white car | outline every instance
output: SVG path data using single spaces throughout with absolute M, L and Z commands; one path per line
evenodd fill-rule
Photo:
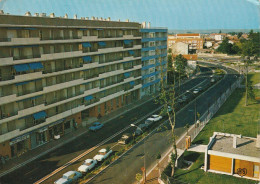
M 200 90 L 196 89 L 192 92 L 195 94 L 199 93 L 199 91 Z
M 112 150 L 107 151 L 106 149 L 101 149 L 98 153 L 93 159 L 99 161 L 99 162 L 102 161 L 108 157 L 112 152 Z
M 155 122 L 161 120 L 162 118 L 162 116 L 156 115 L 152 115 L 151 117 L 146 120 L 149 120 Z
M 64 176 L 53 183 L 58 184 L 69 184 L 75 181 L 79 178 L 83 176 L 82 175 L 80 172 L 74 171 L 69 171 L 66 173 L 62 175 Z
M 91 159 L 86 159 L 82 165 L 78 168 L 78 171 L 81 172 L 85 173 L 89 171 L 97 164 L 97 160 Z

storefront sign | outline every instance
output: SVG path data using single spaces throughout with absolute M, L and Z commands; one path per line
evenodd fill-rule
M 25 135 L 20 136 L 13 139 L 11 139 L 9 144 L 12 146 L 12 145 L 27 139 L 30 137 L 29 134 L 25 134 Z

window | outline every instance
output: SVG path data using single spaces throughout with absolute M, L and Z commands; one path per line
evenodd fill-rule
M 149 46 L 151 47 L 155 46 L 155 42 L 153 41 L 154 42 L 149 42 Z

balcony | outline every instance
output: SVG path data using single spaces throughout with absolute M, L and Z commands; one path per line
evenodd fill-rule
M 35 90 L 28 89 L 22 90 L 22 91 L 17 93 L 17 96 L 21 96 L 26 95 L 32 93 L 38 92 L 43 90 L 43 87 L 38 87 L 40 88 L 36 88 Z
M 20 56 L 13 56 L 13 60 L 19 60 L 30 59 L 37 58 L 41 58 L 41 55 L 38 55 L 34 54 L 36 55 L 32 55 Z
M 11 94 L 7 96 L 0 97 L 0 105 L 6 104 L 12 102 L 15 98 L 16 100 L 16 94 Z
M 31 107 L 18 111 L 18 115 L 19 117 L 23 117 L 29 115 L 31 115 L 38 112 L 43 110 L 44 108 L 44 104 L 42 103 L 43 104 L 32 106 L 34 107 Z
M 70 52 L 63 52 L 59 53 L 43 54 L 41 56 L 42 60 L 51 60 L 60 59 L 67 58 L 78 57 L 82 56 L 82 51 L 74 51 Z
M 55 91 L 62 89 L 67 88 L 78 85 L 82 84 L 84 81 L 84 79 L 76 79 L 78 80 L 74 80 L 67 82 L 62 83 L 49 86 L 44 87 L 43 90 L 44 93 L 47 93 Z
M 5 112 L 3 111 L 0 115 L 0 120 L 7 119 L 8 118 L 12 118 L 14 116 L 18 115 L 18 111 L 10 112 Z M 0 122 L 1 124 L 1 120 Z

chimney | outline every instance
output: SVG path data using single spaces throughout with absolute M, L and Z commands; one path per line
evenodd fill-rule
M 129 22 L 129 19 L 126 19 L 126 22 Z
M 103 18 L 101 16 L 99 20 L 103 21 Z
M 237 148 L 237 136 L 233 136 L 233 148 Z
M 142 22 L 141 27 L 144 28 L 146 27 L 146 22 Z
M 42 13 L 41 12 L 40 17 L 46 17 L 46 13 Z
M 151 28 L 151 24 L 152 23 L 148 22 L 147 28 Z
M 260 148 L 260 134 L 257 134 L 256 147 L 259 148 Z
M 31 14 L 28 10 L 25 14 L 25 16 L 31 16 Z
M 74 19 L 77 19 L 77 14 L 74 14 Z
M 92 15 L 91 20 L 95 20 L 95 17 L 93 16 Z
M 106 19 L 109 21 L 111 21 L 111 18 L 109 17 Z
M 84 18 L 87 20 L 89 20 L 89 17 Z
M 39 13 L 35 13 L 34 15 L 35 17 L 39 17 Z
M 118 22 L 120 22 L 120 19 L 118 19 Z
M 4 14 L 4 11 L 2 10 L 0 10 L 0 14 Z
M 68 14 L 66 13 L 64 17 L 65 18 L 67 19 L 68 18 Z
M 53 13 L 51 13 L 50 16 L 51 18 L 55 18 L 55 14 Z
M 81 20 L 85 20 L 85 17 L 81 17 Z

